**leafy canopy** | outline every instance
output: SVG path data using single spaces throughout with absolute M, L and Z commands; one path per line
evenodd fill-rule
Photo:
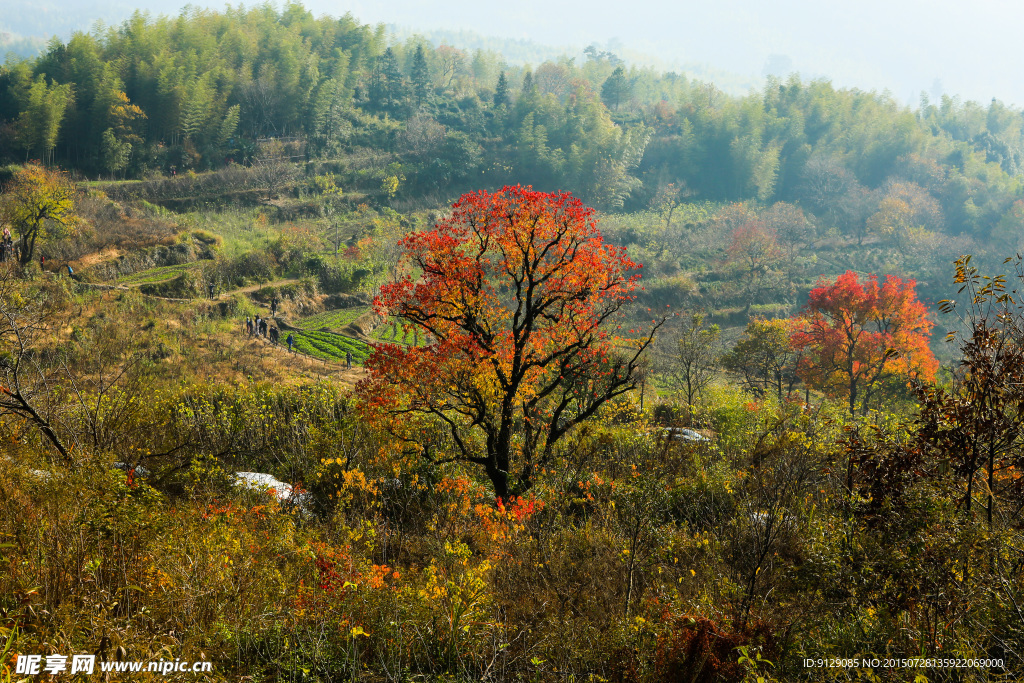
M 638 385 L 637 362 L 653 336 L 619 337 L 610 323 L 638 285 L 638 267 L 621 248 L 604 243 L 590 209 L 567 193 L 543 193 L 526 186 L 508 186 L 493 194 L 483 191 L 463 195 L 449 216 L 429 231 L 406 236 L 400 243 L 413 270 L 383 289 L 375 304 L 380 313 L 398 316 L 429 334 L 432 343 L 422 348 L 381 345 L 366 363 L 370 376 L 359 388 L 371 416 L 392 425 L 394 415 L 405 415 L 403 437 L 427 455 L 465 460 L 483 465 L 500 498 L 529 489 L 537 468 L 553 458 L 553 446 L 577 425 L 595 414 L 602 404 Z
M 28 263 L 32 258 L 37 238 L 45 239 L 73 235 L 77 229 L 78 219 L 75 213 L 74 201 L 76 189 L 63 172 L 34 164 L 30 164 L 16 170 L 13 179 L 6 188 L 2 200 L 2 214 L 4 219 L 14 227 L 21 239 L 21 263 Z
M 863 283 L 855 272 L 847 271 L 834 282 L 823 281 L 811 291 L 807 307 L 801 315 L 805 325 L 793 335 L 793 348 L 805 353 L 800 366 L 801 377 L 808 385 L 824 390 L 828 395 L 847 397 L 851 414 L 859 407 L 866 413 L 872 396 L 885 380 L 899 376 L 933 380 L 939 365 L 928 345 L 930 331 L 934 324 L 927 317 L 927 309 L 916 297 L 914 280 L 904 281 L 891 274 L 880 284 L 877 275 L 871 275 Z
M 795 319 L 767 319 L 754 317 L 748 324 L 743 336 L 728 354 L 723 357 L 722 364 L 727 369 L 742 374 L 744 387 L 759 397 L 774 392 L 780 402 L 793 391 L 798 379 L 797 371 L 801 356 L 793 346 L 792 336 L 802 328 L 802 321 Z

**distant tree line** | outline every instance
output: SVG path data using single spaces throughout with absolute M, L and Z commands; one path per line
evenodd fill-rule
M 1012 252 L 1024 242 L 1024 206 L 1019 175 L 1024 161 L 1024 114 L 995 100 L 986 107 L 948 97 L 910 110 L 884 94 L 835 89 L 826 81 L 769 78 L 763 90 L 739 98 L 679 74 L 630 67 L 613 53 L 589 47 L 581 64 L 568 58 L 531 67 L 510 66 L 495 52 L 436 46 L 417 36 L 388 46 L 383 27 L 364 26 L 351 16 L 316 18 L 299 4 L 228 9 L 221 12 L 191 8 L 172 18 L 137 13 L 122 25 L 74 35 L 66 44 L 55 39 L 37 59 L 9 62 L 0 71 L 0 156 L 10 160 L 36 159 L 94 175 L 134 177 L 253 163 L 270 138 L 301 139 L 304 158 L 358 169 L 388 195 L 452 197 L 462 189 L 518 182 L 568 190 L 605 210 L 660 208 L 683 199 L 797 203 L 823 226 L 858 240 L 884 238 L 902 250 L 938 235 L 971 235 Z

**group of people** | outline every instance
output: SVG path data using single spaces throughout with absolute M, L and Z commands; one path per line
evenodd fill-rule
M 9 227 L 5 226 L 3 230 L 2 239 L 0 239 L 0 262 L 4 262 L 15 259 L 15 246 Z
M 258 313 L 255 318 L 247 317 L 245 324 L 245 330 L 249 337 L 254 336 L 268 338 L 271 343 L 276 344 L 279 342 L 279 332 L 276 327 L 270 326 L 268 331 L 268 318 L 262 318 Z M 293 333 L 290 333 L 286 340 L 290 352 L 294 352 L 295 337 Z M 353 358 L 350 351 L 346 351 L 346 367 L 351 370 Z M 276 315 L 277 303 L 276 298 L 273 302 L 272 309 Z
M 274 344 L 278 343 L 279 337 L 279 332 L 277 328 L 269 325 L 267 318 L 261 318 L 258 313 L 254 318 L 246 317 L 246 332 L 250 337 L 254 336 L 267 338 Z

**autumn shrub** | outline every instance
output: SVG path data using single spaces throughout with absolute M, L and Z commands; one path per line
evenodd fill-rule
M 272 494 L 259 492 L 243 492 L 234 498 L 208 503 L 204 509 L 200 506 L 188 506 L 176 511 L 174 542 L 158 548 L 153 560 L 157 574 L 170 589 L 163 601 L 164 608 L 188 629 L 223 636 L 220 611 L 228 611 L 242 623 L 257 625 L 275 617 L 265 606 L 277 604 L 280 596 L 291 584 L 290 573 L 297 568 L 294 564 L 281 562 L 282 555 L 293 542 L 292 519 L 278 513 L 278 502 Z
M 197 659 L 213 656 L 219 667 L 239 666 L 243 670 L 253 663 L 235 661 L 247 636 L 265 638 L 287 615 L 293 615 L 293 598 L 316 577 L 316 553 L 330 557 L 330 545 L 312 543 L 297 527 L 293 518 L 282 512 L 274 495 L 210 485 L 212 469 L 192 469 L 196 485 L 171 505 L 134 472 L 125 473 L 97 462 L 76 473 L 53 470 L 34 472 L 20 463 L 0 459 L 0 531 L 5 537 L 0 575 L 0 606 L 18 622 L 21 652 L 50 647 L 62 653 L 97 649 L 102 658 L 154 659 L 163 656 Z
M 855 566 L 868 568 L 866 589 L 880 597 L 877 604 L 859 604 L 861 610 L 873 609 L 867 616 L 876 619 L 875 627 L 869 630 L 875 641 L 860 644 L 876 652 L 897 642 L 904 648 L 935 655 L 952 648 L 968 631 L 957 627 L 977 619 L 984 622 L 987 609 L 983 576 L 994 569 L 992 560 L 999 552 L 1000 541 L 986 530 L 980 520 L 972 520 L 956 514 L 955 504 L 939 491 L 919 487 L 910 491 L 903 505 L 898 508 L 888 504 L 861 517 L 858 545 L 852 550 Z M 900 623 L 898 631 L 892 626 Z
M 716 444 L 727 457 L 734 457 L 742 452 L 764 418 L 773 414 L 773 405 L 769 399 L 757 399 L 740 388 L 724 386 L 711 386 L 706 393 L 700 413 L 716 435 Z
M 692 474 L 676 479 L 668 494 L 668 512 L 671 518 L 683 524 L 694 533 L 705 532 L 723 523 L 734 515 L 736 510 L 736 488 L 739 484 L 736 472 L 720 457 L 699 458 L 695 463 Z
M 720 622 L 701 616 L 687 616 L 676 619 L 670 631 L 659 638 L 654 657 L 654 680 L 659 682 L 690 681 L 694 683 L 739 682 L 745 680 L 746 668 L 740 662 L 740 648 L 757 649 L 770 661 L 779 651 L 778 635 L 766 624 L 757 623 L 738 630 Z
M 261 251 L 252 251 L 237 257 L 229 258 L 221 258 L 204 267 L 202 277 L 206 283 L 214 282 L 218 289 L 241 287 L 254 283 L 263 283 L 271 281 L 276 275 L 278 271 L 278 265 L 272 255 Z
M 226 465 L 265 471 L 290 481 L 311 481 L 321 456 L 331 457 L 346 447 L 345 423 L 339 419 L 346 413 L 346 403 L 333 386 L 318 384 L 297 388 L 257 384 L 239 387 L 195 384 L 167 394 L 163 399 L 169 416 L 166 430 L 170 443 L 188 443 L 192 452 L 219 455 Z
M 666 402 L 656 403 L 651 412 L 652 416 L 652 421 L 659 426 L 679 426 L 689 418 L 689 411 L 684 407 L 677 404 Z
M 316 498 L 322 510 L 336 518 L 340 515 L 354 520 L 373 516 L 374 511 L 381 486 L 376 482 L 368 480 L 364 472 L 357 468 L 348 469 L 349 459 L 337 458 L 323 458 L 311 477 L 308 489 Z
M 265 286 L 252 293 L 252 298 L 257 301 L 268 305 L 276 299 L 279 299 L 280 293 L 277 287 L 271 286 Z
M 511 652 L 524 663 L 533 658 L 549 661 L 558 670 L 575 671 L 607 665 L 607 656 L 599 653 L 605 644 L 605 636 L 623 615 L 625 586 L 620 539 L 598 520 L 591 520 L 580 526 L 551 529 L 534 542 L 515 549 L 514 561 L 504 562 L 496 568 L 494 590 L 501 600 L 506 622 L 523 633 Z
M 81 650 L 88 638 L 90 650 L 99 642 L 99 632 L 109 629 L 108 641 L 148 648 L 154 645 L 145 633 L 131 624 L 151 596 L 151 550 L 153 542 L 167 531 L 167 523 L 158 492 L 118 470 L 108 470 L 99 461 L 72 473 L 57 469 L 35 470 L 14 461 L 0 461 L 0 506 L 7 509 L 0 516 L 1 533 L 10 542 L 4 546 L 0 576 L 0 598 L 16 617 L 25 643 L 48 644 L 58 650 Z M 81 624 L 82 629 L 67 629 L 64 624 Z
M 437 551 L 429 565 L 422 572 L 420 594 L 436 612 L 415 645 L 429 668 L 439 672 L 464 673 L 481 673 L 482 658 L 492 637 L 490 632 L 494 627 L 491 608 L 493 598 L 489 589 L 489 577 L 492 567 L 491 561 L 475 559 L 465 543 L 447 541 Z
M 357 289 L 372 274 L 370 270 L 356 267 L 350 262 L 342 260 L 329 258 L 322 255 L 316 255 L 307 258 L 303 265 L 302 272 L 315 278 L 319 290 L 328 294 L 348 293 Z

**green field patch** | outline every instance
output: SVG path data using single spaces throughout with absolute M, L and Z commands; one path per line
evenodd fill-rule
M 328 332 L 314 331 L 294 331 L 296 350 L 319 359 L 337 362 L 345 362 L 347 352 L 351 352 L 353 363 L 362 364 L 372 351 L 370 345 L 352 338 Z
M 380 325 L 374 329 L 370 336 L 374 339 L 386 343 L 401 344 L 407 346 L 425 346 L 427 342 L 426 334 L 421 331 L 417 334 L 413 329 L 409 328 L 396 318 L 391 318 L 384 324 Z
M 176 265 L 153 268 L 130 275 L 117 278 L 116 283 L 123 285 L 131 285 L 154 284 L 169 281 L 189 270 L 195 268 L 195 264 L 180 264 Z
M 371 309 L 367 306 L 331 310 L 316 314 L 296 321 L 295 326 L 302 329 L 309 334 L 325 334 L 321 332 L 315 332 L 323 329 L 340 330 L 351 324 Z M 410 329 L 408 331 L 398 318 L 390 318 L 386 323 L 376 327 L 370 335 L 372 339 L 385 343 L 394 343 L 409 346 L 426 344 L 426 335 L 421 332 L 417 334 Z M 346 339 L 352 338 L 342 336 Z

